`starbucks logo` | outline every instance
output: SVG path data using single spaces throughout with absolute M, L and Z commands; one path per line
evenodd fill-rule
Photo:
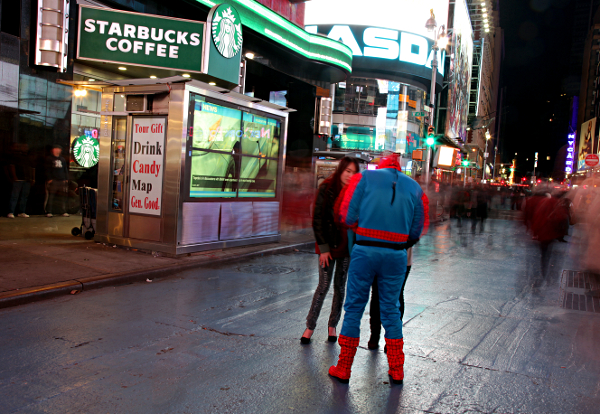
M 74 141 L 73 152 L 74 157 L 78 164 L 85 168 L 89 168 L 94 166 L 98 163 L 99 157 L 99 142 L 91 137 L 83 135 L 78 138 Z
M 222 5 L 215 10 L 212 21 L 212 38 L 215 45 L 220 54 L 226 58 L 233 58 L 241 49 L 243 40 L 240 19 L 237 11 L 230 6 L 226 5 Z

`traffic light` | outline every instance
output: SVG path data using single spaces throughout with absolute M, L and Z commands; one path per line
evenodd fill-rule
M 429 136 L 433 136 L 435 132 L 435 128 L 433 126 L 429 126 L 427 131 L 427 135 Z
M 469 166 L 469 161 L 467 160 L 463 160 L 462 163 L 462 165 L 466 167 Z
M 433 136 L 428 136 L 426 140 L 426 144 L 429 146 L 432 146 L 434 144 L 434 140 Z

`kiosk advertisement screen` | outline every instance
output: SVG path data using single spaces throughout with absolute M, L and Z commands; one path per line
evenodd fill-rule
M 278 120 L 203 101 L 197 95 L 193 101 L 193 111 L 190 130 L 192 146 L 190 153 L 190 196 L 195 198 L 214 197 L 227 198 L 248 197 L 275 198 L 278 166 L 280 129 L 281 125 Z

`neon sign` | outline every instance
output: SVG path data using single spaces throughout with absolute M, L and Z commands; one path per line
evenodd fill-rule
M 571 133 L 573 134 L 568 134 L 568 139 L 567 152 L 565 164 L 565 172 L 570 175 L 573 171 L 574 162 L 575 140 L 575 133 Z
M 304 27 L 307 32 L 317 34 L 320 30 L 330 39 L 340 41 L 349 47 L 354 57 L 376 58 L 418 65 L 430 69 L 433 58 L 432 41 L 424 36 L 397 30 L 372 27 L 343 25 L 323 26 L 312 25 Z M 443 62 L 446 50 L 440 48 L 437 52 L 437 60 Z M 444 64 L 438 66 L 438 72 L 444 76 Z M 359 41 L 362 41 L 362 49 Z

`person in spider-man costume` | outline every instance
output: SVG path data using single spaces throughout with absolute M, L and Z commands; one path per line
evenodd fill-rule
M 428 226 L 428 199 L 417 182 L 402 173 L 397 155 L 393 154 L 380 161 L 379 169 L 356 174 L 336 201 L 336 216 L 342 223 L 354 229 L 356 240 L 352 250 L 348 276 L 344 319 L 339 341 L 341 349 L 337 366 L 330 367 L 329 374 L 344 383 L 350 382 L 351 368 L 359 342 L 361 321 L 375 275 L 378 283 L 382 324 L 384 328 L 390 375 L 394 383 L 402 383 L 404 376 L 404 361 L 402 324 L 399 311 L 398 300 L 406 271 L 407 261 L 406 249 L 417 243 L 423 230 Z

